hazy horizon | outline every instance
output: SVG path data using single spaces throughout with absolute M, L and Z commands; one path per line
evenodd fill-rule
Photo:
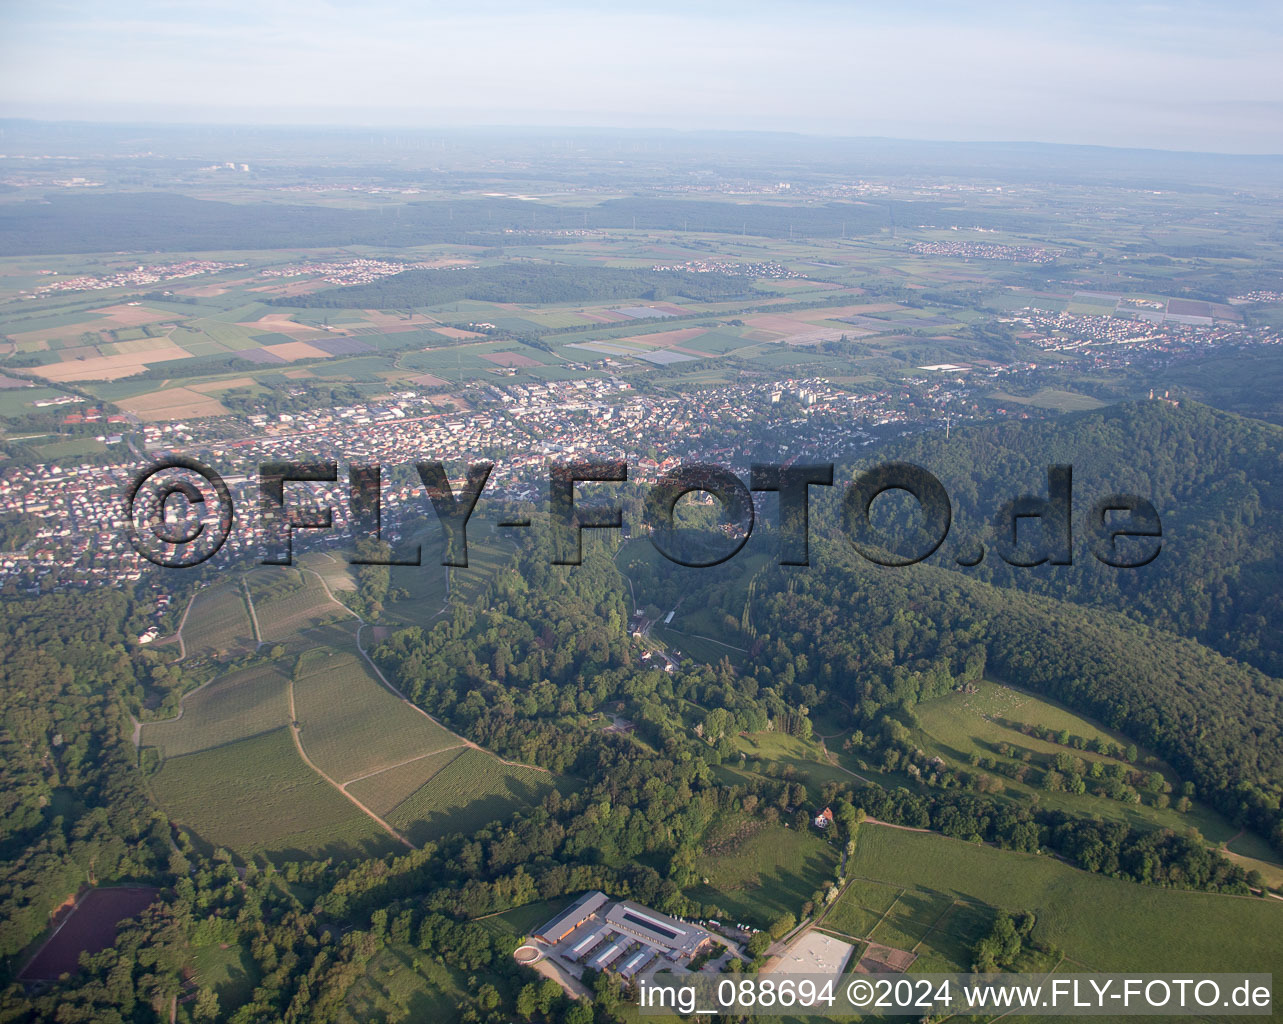
M 1260 4 L 1238 6 L 1230 19 L 1211 3 L 1179 2 L 1120 8 L 1091 0 L 1047 11 L 1002 3 L 962 11 L 928 2 L 888 11 L 811 0 L 782 13 L 767 4 L 706 2 L 690 9 L 664 3 L 604 11 L 565 0 L 536 12 L 507 3 L 437 4 L 428 12 L 390 0 L 357 11 L 296 2 L 171 5 L 137 2 L 106 17 L 80 0 L 39 5 L 10 0 L 0 4 L 0 117 L 89 122 L 416 128 L 559 126 L 620 130 L 785 131 L 815 136 L 970 142 L 1027 142 L 1217 153 L 1278 155 L 1283 149 L 1283 79 L 1274 68 L 1283 33 L 1283 10 Z

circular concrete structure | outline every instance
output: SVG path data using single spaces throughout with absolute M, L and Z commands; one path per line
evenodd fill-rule
M 514 951 L 514 957 L 517 962 L 524 965 L 531 965 L 541 960 L 542 954 L 535 946 L 527 944 L 519 947 Z

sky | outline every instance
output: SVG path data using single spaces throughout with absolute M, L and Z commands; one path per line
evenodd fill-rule
M 94 3 L 83 0 L 0 0 L 0 117 L 82 120 L 410 126 L 518 125 L 711 130 L 785 130 L 816 134 L 917 139 L 1031 141 L 1240 153 L 1283 153 L 1283 3 L 1168 2 L 952 3 L 781 0 L 515 3 L 496 0 L 336 3 L 319 0 L 244 0 Z

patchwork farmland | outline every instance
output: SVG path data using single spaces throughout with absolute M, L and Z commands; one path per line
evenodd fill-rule
M 507 764 L 446 729 L 383 683 L 356 649 L 356 621 L 328 593 L 315 572 L 255 570 L 240 581 L 202 591 L 190 609 L 185 631 L 205 654 L 259 654 L 185 695 L 177 717 L 143 724 L 138 740 L 157 800 L 201 844 L 275 858 L 369 855 L 394 848 L 402 836 L 415 845 L 449 832 L 470 830 L 542 799 L 556 779 L 536 769 Z M 480 577 L 486 577 L 503 550 L 487 547 Z M 255 625 L 265 644 L 254 642 Z
M 256 621 L 263 643 L 276 643 L 297 640 L 303 631 L 348 616 L 343 608 L 331 600 L 322 583 L 315 575 L 281 567 L 276 573 L 258 569 L 245 577 L 252 604 L 252 613 Z
M 262 735 L 165 761 L 151 782 L 159 803 L 200 842 L 212 847 L 222 846 L 246 854 L 264 853 L 284 859 L 320 856 L 346 857 L 383 854 L 395 848 L 394 841 L 372 820 L 301 761 L 285 726 Z
M 376 813 L 386 815 L 424 786 L 462 753 L 464 746 L 458 744 L 417 757 L 408 762 L 378 771 L 370 775 L 354 779 L 345 784 L 345 789 Z

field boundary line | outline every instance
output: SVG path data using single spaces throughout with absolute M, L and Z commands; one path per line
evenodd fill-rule
M 869 931 L 869 941 L 875 941 L 872 937 L 898 903 L 900 899 L 907 891 L 907 887 L 902 887 L 891 904 L 883 913 L 879 919 Z
M 669 625 L 664 627 L 667 631 L 690 637 L 701 639 L 738 652 L 748 654 L 748 650 L 735 646 L 705 635 L 689 633 Z
M 350 785 L 420 760 L 452 750 L 466 749 L 466 744 L 460 743 L 419 755 L 401 762 L 382 768 L 373 771 L 348 780 L 340 784 L 345 788 Z
M 1042 983 L 1045 984 L 1060 966 L 1067 959 L 1063 954 L 1057 963 L 1043 975 Z M 1018 1008 L 1012 1008 L 990 1019 L 989 1024 L 1002 1019 L 1018 1012 Z
M 870 941 L 867 936 L 863 937 L 858 937 L 829 926 L 821 924 L 817 924 L 813 929 L 855 943 Z
M 178 703 L 178 714 L 168 718 L 145 721 L 139 720 L 139 731 L 149 725 L 156 725 L 170 723 L 181 720 L 184 714 L 186 700 L 213 684 L 228 677 L 231 673 L 217 674 L 181 696 Z
M 347 792 L 345 788 L 317 766 L 306 753 L 300 738 L 295 707 L 293 679 L 289 681 L 288 691 L 290 714 L 290 732 L 300 757 L 309 768 L 328 783 L 344 797 L 409 849 L 418 849 L 408 839 L 354 796 Z
M 361 641 L 361 632 L 370 624 L 351 608 L 336 599 L 323 576 L 315 570 L 301 567 L 301 571 L 310 573 L 317 577 L 329 599 L 360 622 L 355 641 L 357 649 L 384 686 L 408 706 L 460 740 L 461 744 L 475 749 L 495 758 L 508 767 L 521 767 L 545 774 L 552 775 L 551 771 L 543 767 L 505 759 L 459 734 L 412 701 L 407 696 L 388 680 L 366 650 Z
M 937 918 L 930 926 L 909 952 L 916 953 L 918 949 L 946 917 L 951 914 L 958 905 L 958 901 L 955 899 L 950 904 Z

